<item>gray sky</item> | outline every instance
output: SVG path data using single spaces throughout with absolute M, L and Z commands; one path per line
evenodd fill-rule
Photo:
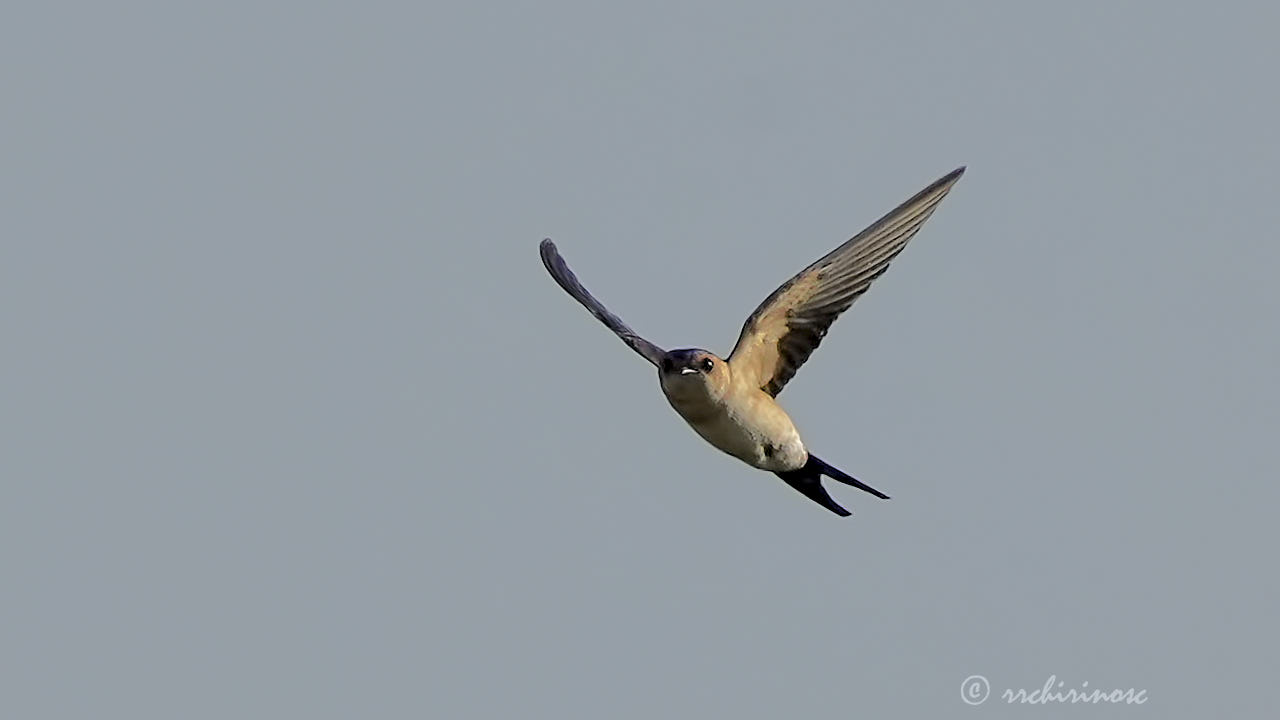
M 1277 50 L 1275 5 L 1172 3 L 684 3 L 364 4 L 227 2 L 36 5 L 4 11 L 0 48 L 5 107 L 0 146 L 0 326 L 4 340 L 0 530 L 0 714 L 11 718 L 443 717 L 1248 717 L 1267 707 L 1277 666 L 1278 340 Z M 846 521 L 701 442 L 665 404 L 652 371 L 554 285 L 537 260 L 537 240 L 550 235 L 591 290 L 654 343 L 728 352 L 746 315 L 780 282 L 946 171 L 964 163 L 970 171 L 892 268 L 843 319 L 780 397 L 818 455 L 893 496 L 888 503 L 836 486 Z M 1008 707 L 1001 690 L 1040 688 L 1051 674 L 1071 687 L 1146 689 L 1143 707 Z M 978 711 L 961 702 L 962 681 L 986 675 L 993 695 Z

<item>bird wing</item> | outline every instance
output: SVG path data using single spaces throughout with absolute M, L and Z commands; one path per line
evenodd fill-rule
M 589 293 L 568 266 L 550 239 L 544 239 L 540 245 L 540 253 L 543 263 L 551 275 L 562 288 L 585 307 L 630 347 L 654 365 L 659 366 L 665 351 L 641 337 Z
M 796 275 L 772 293 L 747 319 L 729 359 L 733 374 L 745 373 L 754 385 L 775 397 L 817 347 L 836 318 L 867 290 L 873 280 L 885 272 L 890 262 L 921 227 L 966 169 L 961 167 L 944 176 Z

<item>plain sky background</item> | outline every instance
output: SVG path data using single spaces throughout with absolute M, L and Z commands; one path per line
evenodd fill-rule
M 533 3 L 121 3 L 14 4 L 0 13 L 0 367 L 0 714 L 7 718 L 306 718 L 1259 717 L 1276 706 L 1280 334 L 1277 329 L 1280 12 L 1274 3 Z M 847 313 L 781 397 L 818 455 L 894 496 L 888 503 L 836 486 L 855 516 L 840 520 L 782 484 L 704 445 L 664 402 L 653 371 L 555 286 L 538 261 L 537 241 L 552 236 L 589 289 L 656 344 L 728 352 L 745 317 L 778 283 L 959 164 L 970 170 L 887 274 Z M 1039 688 L 1051 674 L 1073 686 L 1147 689 L 1145 707 L 1009 707 L 995 697 L 1003 688 Z M 994 696 L 976 710 L 960 700 L 963 679 L 986 675 Z

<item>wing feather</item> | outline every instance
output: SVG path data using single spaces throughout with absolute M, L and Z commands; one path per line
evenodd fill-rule
M 772 396 L 776 396 L 817 347 L 837 317 L 851 306 L 887 268 L 929 217 L 966 169 L 961 167 L 944 176 L 790 279 L 770 295 L 747 319 L 729 359 L 733 374 L 746 373 L 753 383 Z
M 563 289 L 586 308 L 630 347 L 654 365 L 659 366 L 665 351 L 640 336 L 588 292 L 568 266 L 550 239 L 544 239 L 540 244 L 540 255 L 543 263 L 553 278 Z

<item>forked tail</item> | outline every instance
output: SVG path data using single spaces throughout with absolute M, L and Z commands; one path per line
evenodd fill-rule
M 862 490 L 882 499 L 890 499 L 888 496 L 830 465 L 810 453 L 805 465 L 800 469 L 776 473 L 783 481 L 820 505 L 841 516 L 848 516 L 852 514 L 833 500 L 821 483 L 820 478 L 824 475 Z

